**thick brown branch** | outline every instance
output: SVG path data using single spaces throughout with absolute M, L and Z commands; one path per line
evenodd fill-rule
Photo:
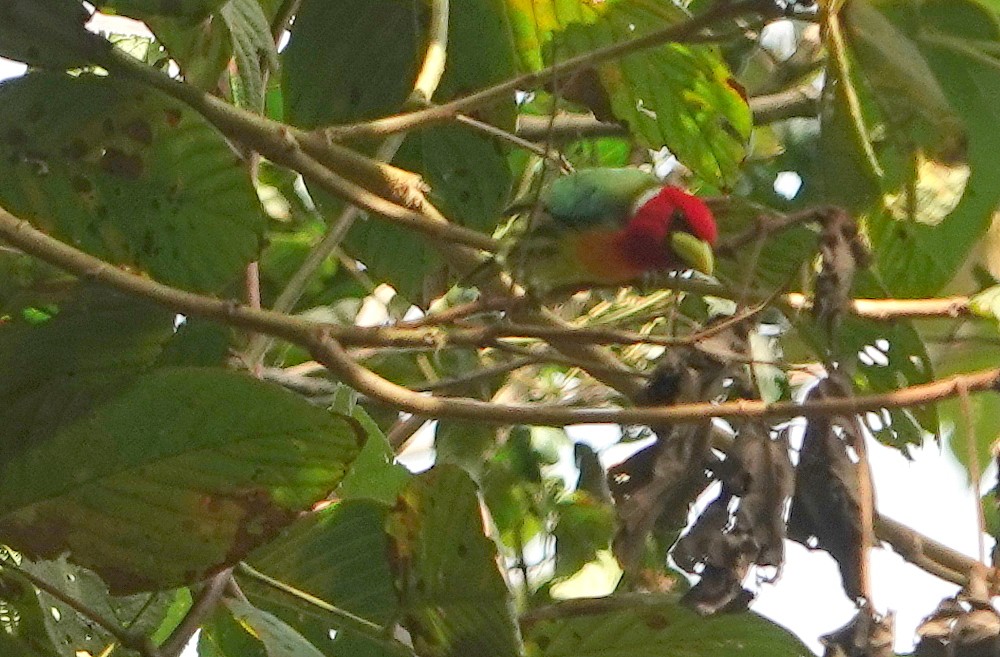
M 955 296 L 951 297 L 926 299 L 853 299 L 849 309 L 855 316 L 878 321 L 889 321 L 895 319 L 926 319 L 968 317 L 973 315 L 970 306 L 970 298 L 966 296 Z M 812 301 L 802 294 L 793 293 L 786 296 L 787 305 L 797 310 L 809 310 L 812 306 Z
M 878 538 L 890 544 L 901 557 L 928 572 L 945 580 L 964 586 L 969 582 L 968 573 L 980 562 L 931 539 L 892 519 L 880 515 L 875 518 L 875 533 Z
M 761 401 L 743 400 L 721 404 L 699 403 L 665 407 L 616 409 L 574 408 L 546 405 L 503 405 L 467 399 L 443 399 L 417 393 L 392 383 L 355 363 L 334 336 L 342 327 L 316 325 L 306 320 L 249 308 L 176 289 L 124 271 L 54 239 L 0 209 L 0 237 L 28 253 L 84 278 L 145 298 L 187 315 L 198 316 L 241 328 L 271 334 L 309 349 L 315 358 L 351 387 L 381 402 L 413 414 L 443 418 L 464 419 L 501 424 L 526 424 L 560 426 L 585 423 L 632 424 L 650 425 L 703 421 L 705 417 L 783 419 L 804 415 L 819 416 L 922 405 L 957 396 L 962 385 L 972 392 L 995 390 L 1000 380 L 1000 368 L 984 370 L 881 394 L 824 400 L 803 404 L 781 402 L 769 405 Z

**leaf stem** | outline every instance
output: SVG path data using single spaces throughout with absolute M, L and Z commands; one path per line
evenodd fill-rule
M 261 572 L 242 561 L 237 568 L 240 573 L 321 611 L 324 618 L 331 618 L 344 629 L 358 633 L 392 653 L 401 657 L 420 657 L 413 649 L 390 636 L 386 628 L 329 603 Z

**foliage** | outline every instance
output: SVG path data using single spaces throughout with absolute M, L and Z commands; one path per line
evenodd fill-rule
M 879 516 L 866 455 L 866 435 L 901 451 L 945 435 L 975 482 L 996 453 L 998 262 L 991 222 L 1000 197 L 996 98 L 1000 92 L 1000 4 L 992 0 L 694 0 L 688 3 L 653 0 L 179 0 L 6 0 L 0 7 L 0 54 L 29 64 L 28 74 L 0 84 L 0 600 L 0 654 L 30 657 L 122 654 L 175 657 L 198 629 L 199 655 L 425 657 L 674 654 L 695 657 L 808 655 L 798 637 L 751 611 L 748 582 L 781 568 L 786 537 L 834 556 L 859 616 L 823 641 L 831 654 L 891 655 L 891 622 L 875 613 L 866 566 L 877 538 L 965 590 L 928 613 L 917 653 L 962 655 L 996 648 L 997 631 L 970 638 L 966 624 L 1000 625 L 990 601 L 997 574 Z M 705 197 L 719 224 L 715 274 L 658 272 L 620 289 L 523 290 L 508 247 L 538 218 L 543 188 L 569 170 L 634 166 Z M 595 422 L 620 425 L 620 459 L 572 442 L 562 427 Z M 144 21 L 152 37 L 98 35 L 83 28 L 93 9 Z M 433 434 L 434 453 L 418 474 L 412 445 Z M 984 498 L 989 533 L 997 533 L 996 490 Z M 789 53 L 777 53 L 777 25 L 795 34 Z M 789 173 L 802 185 L 785 194 Z

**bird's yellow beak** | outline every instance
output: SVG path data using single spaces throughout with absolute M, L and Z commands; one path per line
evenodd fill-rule
M 711 276 L 714 271 L 714 258 L 711 245 L 707 242 L 697 238 L 689 233 L 681 231 L 672 232 L 669 238 L 671 248 L 682 263 L 692 269 Z

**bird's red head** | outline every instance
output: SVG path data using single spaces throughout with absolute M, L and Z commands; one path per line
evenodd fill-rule
M 658 237 L 660 242 L 671 232 L 679 230 L 687 232 L 713 246 L 717 239 L 717 226 L 709 207 L 699 198 L 673 186 L 664 186 L 638 209 L 630 222 L 631 227 L 640 229 L 648 235 Z
M 687 243 L 705 243 L 698 250 L 703 256 L 694 260 L 705 261 L 717 239 L 717 227 L 711 211 L 701 199 L 673 186 L 665 186 L 638 207 L 622 233 L 620 245 L 627 260 L 638 270 L 647 271 L 690 267 L 704 270 L 707 266 L 695 264 L 689 254 L 677 253 L 674 248 L 676 241 L 673 237 L 678 233 L 685 233 L 698 239 Z

